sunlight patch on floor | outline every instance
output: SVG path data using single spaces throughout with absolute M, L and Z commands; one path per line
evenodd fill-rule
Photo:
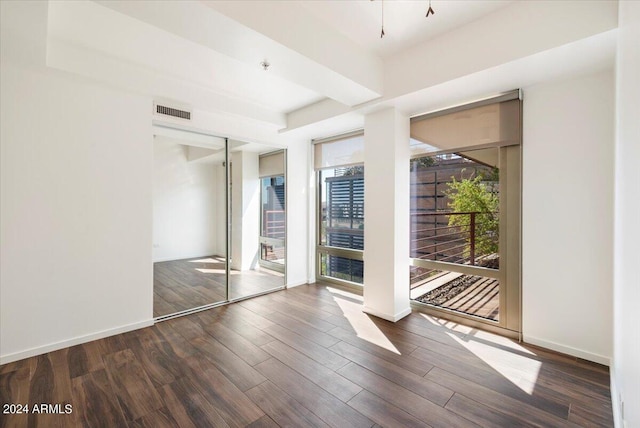
M 202 273 L 208 273 L 221 274 L 225 275 L 226 271 L 225 269 L 211 269 L 197 268 L 194 270 L 196 270 Z M 243 272 L 230 270 L 230 275 L 238 275 L 242 273 Z
M 533 394 L 539 372 L 541 367 L 541 363 L 532 357 L 536 357 L 533 353 L 514 342 L 506 338 L 492 334 L 490 340 L 474 340 L 472 332 L 472 334 L 462 338 L 453 333 L 447 333 L 455 342 L 466 349 L 505 378 L 529 395 Z M 501 349 L 491 345 L 491 340 L 500 342 Z M 503 349 L 506 342 L 510 342 L 508 348 L 512 349 L 514 352 Z M 489 336 L 489 333 L 483 333 Z
M 359 338 L 397 354 L 402 355 L 398 350 L 386 336 L 362 310 L 362 303 L 356 303 L 341 297 L 341 296 L 362 301 L 362 297 L 357 295 L 340 290 L 326 287 L 334 296 L 333 298 L 342 311 L 345 317 L 349 322 Z
M 194 260 L 190 260 L 187 262 L 194 263 L 221 263 L 221 260 L 216 259 L 212 258 L 204 258 L 202 259 Z

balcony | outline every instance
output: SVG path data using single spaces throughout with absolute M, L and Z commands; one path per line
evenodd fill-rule
M 498 230 L 497 212 L 412 212 L 411 217 L 412 240 L 411 245 L 411 256 L 414 261 L 410 271 L 410 296 L 412 300 L 495 321 L 499 321 L 499 281 Z M 437 267 L 431 264 L 427 266 L 420 261 L 440 262 Z

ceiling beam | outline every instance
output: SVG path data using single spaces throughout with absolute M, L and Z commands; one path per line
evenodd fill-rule
M 294 2 L 232 2 L 168 1 L 138 1 L 98 0 L 102 5 L 214 50 L 227 56 L 258 68 L 263 60 L 267 59 L 271 65 L 269 72 L 344 104 L 352 106 L 381 96 L 383 81 L 381 60 L 374 55 L 362 51 L 357 45 L 319 21 L 315 21 Z M 278 8 L 282 8 L 287 13 L 279 13 Z
M 431 88 L 435 89 L 466 77 L 483 75 L 486 87 L 495 87 L 495 80 L 488 76 L 492 71 L 507 66 L 511 69 L 519 68 L 509 65 L 525 61 L 531 67 L 530 58 L 543 58 L 543 54 L 554 51 L 565 52 L 565 46 L 604 34 L 617 27 L 617 1 L 563 1 L 553 2 L 521 1 L 474 22 L 385 59 L 384 68 L 384 95 L 376 100 L 351 108 L 335 103 L 319 102 L 288 113 L 285 132 L 311 125 L 315 122 L 341 116 L 348 112 L 364 112 L 382 105 L 395 105 L 399 99 L 412 98 L 411 104 L 416 105 L 415 97 L 424 105 L 435 101 L 428 96 Z M 561 55 L 556 65 L 542 61 L 546 67 L 567 68 Z M 481 87 L 465 87 L 464 92 L 483 93 Z M 537 70 L 540 75 L 552 75 L 551 71 Z M 532 72 L 527 72 L 527 80 L 532 81 Z M 517 83 L 518 79 L 510 78 Z

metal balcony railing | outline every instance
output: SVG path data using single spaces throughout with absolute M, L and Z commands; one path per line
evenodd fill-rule
M 465 264 L 473 266 L 478 265 L 494 268 L 498 261 L 494 256 L 497 252 L 498 242 L 498 226 L 497 213 L 493 212 L 411 212 L 411 241 L 410 254 L 412 258 L 461 264 Z M 411 267 L 411 285 L 416 284 L 428 278 L 438 271 L 432 269 Z

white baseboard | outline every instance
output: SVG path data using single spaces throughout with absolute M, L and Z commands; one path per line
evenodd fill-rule
M 611 364 L 610 369 L 610 382 L 611 400 L 613 415 L 614 422 L 614 426 L 620 428 L 624 428 L 624 422 L 622 417 L 621 410 L 620 395 L 617 387 L 616 380 L 615 366 Z
M 395 322 L 403 318 L 411 313 L 411 308 L 409 307 L 401 311 L 394 315 L 391 315 L 383 313 L 368 307 L 364 306 L 363 308 L 363 312 L 384 319 L 388 321 Z
M 82 336 L 38 347 L 33 348 L 15 353 L 0 356 L 0 365 L 10 363 L 16 361 L 69 347 L 122 333 L 150 326 L 154 324 L 153 319 L 126 325 L 111 329 L 105 330 Z
M 170 261 L 186 260 L 189 259 L 204 258 L 211 257 L 216 252 L 209 252 L 203 255 L 200 253 L 193 255 L 188 254 L 184 255 L 178 255 L 169 257 L 165 257 L 156 259 L 154 257 L 153 262 L 154 263 Z M 217 257 L 221 257 L 223 256 L 219 256 Z
M 309 283 L 303 280 L 304 281 L 297 281 L 292 283 L 288 283 L 286 286 L 287 288 L 291 288 L 303 285 L 308 285 Z
M 601 355 L 582 350 L 553 342 L 525 335 L 523 335 L 523 341 L 527 343 L 545 348 L 569 355 L 608 366 L 611 364 L 611 358 L 606 356 Z

